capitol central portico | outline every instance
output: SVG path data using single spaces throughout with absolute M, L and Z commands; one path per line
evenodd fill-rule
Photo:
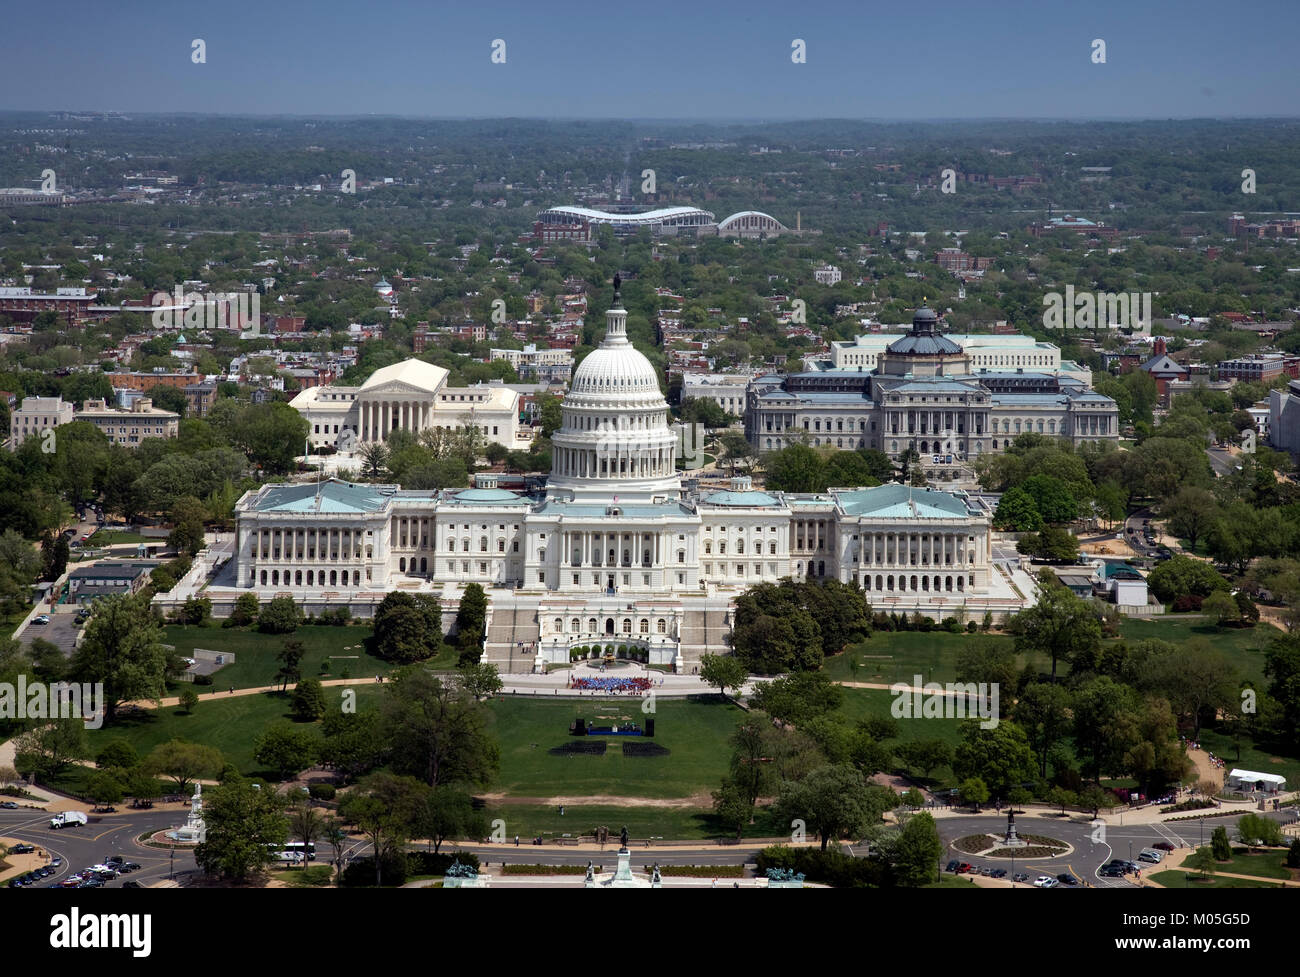
M 440 593 L 450 622 L 464 585 L 479 582 L 490 596 L 485 658 L 510 672 L 569 662 L 572 650 L 610 641 L 646 657 L 649 663 L 690 671 L 705 653 L 726 653 L 734 599 L 748 587 L 789 577 L 839 580 L 859 586 L 877 609 L 968 617 L 1017 609 L 989 570 L 989 520 L 962 495 L 894 484 L 805 494 L 760 491 L 739 477 L 726 492 L 684 493 L 674 466 L 674 438 L 657 373 L 626 336 L 626 315 L 616 292 L 605 339 L 575 370 L 560 429 L 553 434 L 553 467 L 544 494 L 526 495 L 498 488 L 487 473 L 475 488 L 431 492 L 338 481 L 266 485 L 238 500 L 235 585 L 267 599 L 286 592 L 312 609 L 348 602 L 357 616 L 368 616 L 385 593 L 395 589 Z M 411 373 L 378 371 L 360 390 L 359 430 L 366 439 L 398 425 L 427 423 L 429 415 L 392 396 Z

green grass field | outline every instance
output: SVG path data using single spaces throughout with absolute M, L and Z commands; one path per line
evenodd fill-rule
M 165 546 L 166 538 L 150 537 L 135 533 L 116 530 L 99 530 L 93 534 L 86 545 L 95 547 L 131 543 L 154 543 Z
M 286 636 L 265 634 L 252 630 L 214 626 L 195 626 L 173 625 L 165 628 L 164 642 L 174 645 L 178 654 L 191 657 L 194 648 L 234 653 L 237 661 L 218 670 L 213 677 L 213 688 L 255 688 L 276 684 L 277 657 L 287 637 L 302 641 L 305 653 L 300 666 L 304 677 L 342 678 L 345 667 L 351 678 L 372 678 L 377 674 L 386 674 L 393 669 L 390 664 L 369 654 L 365 644 L 373 631 L 368 625 L 340 627 L 324 625 L 303 625 L 294 634 Z M 436 668 L 453 668 L 456 663 L 455 649 L 444 647 L 444 651 L 433 663 Z M 330 666 L 329 673 L 320 672 L 320 664 L 328 659 Z M 170 693 L 175 694 L 184 684 L 173 683 Z
M 1218 863 L 1218 871 L 1289 881 L 1293 878 L 1293 872 L 1285 866 L 1288 851 L 1282 848 L 1250 854 L 1245 847 L 1233 847 L 1233 856 L 1229 862 Z
M 245 775 L 263 774 L 253 757 L 255 739 L 267 724 L 290 715 L 290 698 L 273 692 L 200 702 L 192 715 L 186 715 L 178 706 L 149 710 L 122 718 L 100 730 L 87 732 L 93 756 L 110 740 L 120 737 L 131 743 L 142 757 L 158 745 L 175 738 L 215 747 Z M 362 681 L 355 686 L 358 708 L 374 707 L 382 690 L 374 684 Z M 327 702 L 341 700 L 341 687 L 326 688 Z
M 502 750 L 500 775 L 495 790 L 519 797 L 617 794 L 630 797 L 685 798 L 716 789 L 728 767 L 731 751 L 726 741 L 745 713 L 739 707 L 709 695 L 688 700 L 656 699 L 656 737 L 652 740 L 634 737 L 605 737 L 608 747 L 604 756 L 552 756 L 547 750 L 575 741 L 568 733 L 569 723 L 579 715 L 587 720 L 614 719 L 646 724 L 639 697 L 598 700 L 555 700 L 509 697 L 491 702 Z M 672 751 L 668 757 L 624 757 L 620 745 L 625 742 L 651 742 Z
M 1283 887 L 1274 883 L 1216 876 L 1207 877 L 1178 870 L 1170 870 L 1153 874 L 1150 878 L 1165 888 L 1174 889 L 1215 889 L 1260 888 L 1277 889 Z
M 1120 625 L 1121 636 L 1128 641 L 1158 639 L 1178 644 L 1197 642 L 1222 652 L 1239 670 L 1242 678 L 1264 685 L 1264 649 L 1272 639 L 1281 633 L 1271 625 L 1262 622 L 1253 628 L 1220 628 L 1204 618 L 1190 619 L 1175 615 L 1167 615 L 1151 620 L 1124 619 Z
M 956 679 L 955 668 L 958 655 L 972 641 L 989 642 L 998 647 L 1013 648 L 1015 640 L 1010 636 L 993 634 L 976 636 L 943 632 L 874 632 L 869 640 L 851 646 L 844 652 L 826 660 L 825 670 L 835 681 L 886 684 L 898 682 L 914 683 L 916 675 L 921 675 L 924 682 L 950 682 Z M 1050 671 L 1050 660 L 1044 655 L 1021 655 L 1016 657 L 1020 668 L 1034 662 L 1043 672 Z

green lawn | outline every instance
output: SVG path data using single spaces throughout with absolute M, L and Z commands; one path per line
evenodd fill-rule
M 1215 876 L 1216 877 L 1205 877 L 1192 873 L 1188 873 L 1181 870 L 1168 870 L 1151 875 L 1151 879 L 1166 888 L 1175 889 L 1214 889 L 1259 888 L 1277 889 L 1283 887 L 1273 883 Z
M 131 543 L 154 543 L 160 545 L 166 545 L 166 539 L 158 537 L 147 537 L 143 535 L 131 532 L 112 530 L 99 530 L 93 534 L 86 545 L 95 547 Z
M 874 632 L 869 640 L 850 646 L 845 652 L 827 659 L 825 669 L 833 680 L 886 684 L 898 682 L 914 683 L 916 675 L 921 675 L 924 682 L 936 681 L 943 683 L 954 681 L 957 656 L 972 641 L 986 641 L 1000 647 L 1012 648 L 1015 642 L 1010 636 L 953 634 L 946 632 L 927 632 L 896 631 L 892 632 Z M 1022 668 L 1032 660 L 1045 672 L 1050 671 L 1050 660 L 1044 655 L 1019 655 L 1017 661 Z
M 953 748 L 960 742 L 961 719 L 923 718 L 895 718 L 899 731 L 898 738 L 889 742 L 890 747 L 915 740 L 940 739 Z M 885 690 L 859 689 L 845 688 L 844 701 L 837 713 L 852 722 L 872 716 L 892 718 L 891 711 L 894 698 L 893 694 Z M 916 776 L 931 787 L 957 786 L 951 767 L 943 766 L 930 771 L 930 780 L 920 777 L 919 771 Z
M 709 810 L 699 809 L 601 806 L 597 805 L 567 806 L 563 818 L 553 806 L 524 804 L 488 805 L 488 820 L 503 819 L 507 839 L 519 834 L 522 847 L 539 834 L 548 842 L 567 834 L 575 838 L 581 835 L 591 835 L 597 826 L 608 826 L 612 842 L 607 847 L 606 862 L 613 863 L 619 830 L 626 824 L 631 839 L 637 841 L 655 837 L 671 840 L 693 840 L 714 839 L 723 836 L 734 839 L 734 832 L 722 828 Z M 755 824 L 746 828 L 745 838 L 786 837 L 790 828 L 782 829 L 765 809 L 756 810 Z M 653 848 L 646 850 L 638 848 L 633 860 L 653 861 Z
M 303 677 L 342 678 L 345 667 L 351 678 L 372 678 L 377 674 L 386 674 L 393 669 L 390 664 L 367 653 L 365 643 L 373 632 L 369 625 L 338 627 L 323 625 L 304 625 L 290 636 L 270 635 L 247 629 L 173 625 L 165 628 L 164 642 L 174 645 L 178 654 L 191 657 L 194 647 L 234 653 L 237 661 L 220 669 L 213 676 L 214 688 L 254 688 L 276 684 L 277 657 L 287 637 L 303 642 L 305 652 L 301 666 Z M 447 648 L 434 662 L 435 667 L 455 667 L 455 650 Z M 320 664 L 328 660 L 331 666 L 328 673 L 320 672 Z M 173 695 L 182 684 L 178 683 L 170 687 Z
M 263 774 L 253 757 L 255 739 L 267 724 L 290 714 L 290 699 L 275 692 L 201 701 L 192 715 L 187 715 L 178 707 L 146 710 L 139 714 L 121 718 L 99 730 L 87 731 L 92 753 L 96 753 L 110 740 L 120 737 L 130 742 L 142 757 L 156 746 L 175 738 L 215 747 L 245 775 Z M 378 685 L 361 681 L 355 686 L 358 708 L 374 707 L 380 693 Z M 327 702 L 340 701 L 342 686 L 325 689 Z
M 617 794 L 630 797 L 683 798 L 716 789 L 727 770 L 732 749 L 725 742 L 745 713 L 739 707 L 709 695 L 685 700 L 656 699 L 656 735 L 653 740 L 636 737 L 606 736 L 607 752 L 602 756 L 552 756 L 547 750 L 576 741 L 568 732 L 570 722 L 579 715 L 589 721 L 608 717 L 645 724 L 640 697 L 549 701 L 519 696 L 494 700 L 490 707 L 496 719 L 496 733 L 501 743 L 501 771 L 495 789 L 516 797 Z M 625 742 L 654 743 L 672 751 L 667 757 L 624 757 L 620 746 Z
M 1253 628 L 1220 628 L 1207 619 L 1199 618 L 1189 619 L 1179 615 L 1166 615 L 1153 619 L 1124 619 L 1120 625 L 1121 637 L 1129 641 L 1158 639 L 1179 644 L 1195 641 L 1220 651 L 1238 668 L 1243 679 L 1252 680 L 1259 686 L 1266 685 L 1263 673 L 1264 649 L 1272 639 L 1281 633 L 1272 625 L 1261 623 Z
M 1287 849 L 1267 850 L 1252 854 L 1243 847 L 1233 847 L 1233 856 L 1229 862 L 1219 863 L 1217 867 L 1220 871 L 1272 879 L 1289 880 L 1293 878 L 1292 870 L 1286 868 L 1285 863 L 1288 853 Z
M 979 887 L 968 877 L 944 873 L 940 878 L 938 882 L 931 883 L 921 887 L 928 889 L 946 889 L 951 888 L 974 889 Z

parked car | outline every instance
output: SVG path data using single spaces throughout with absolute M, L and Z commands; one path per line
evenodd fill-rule
M 960 862 L 956 860 L 951 860 L 944 869 L 951 874 L 957 872 Z
M 970 873 L 972 870 L 972 865 L 969 863 L 962 862 L 957 869 L 958 874 Z
M 1054 887 L 1058 884 L 1056 879 L 1050 876 L 1045 875 L 1041 875 L 1034 880 L 1033 885 L 1036 887 L 1049 888 Z
M 119 874 L 127 874 L 131 872 L 139 870 L 142 867 L 137 863 L 132 863 L 128 862 L 123 864 L 119 867 Z
M 1161 841 L 1152 844 L 1150 847 L 1154 849 L 1158 849 L 1167 852 L 1171 852 L 1176 850 L 1176 846 L 1167 841 Z
M 1057 880 L 1062 884 L 1068 886 L 1077 886 L 1079 883 L 1077 879 L 1071 874 L 1067 873 L 1062 873 L 1057 876 Z
M 994 878 L 1002 878 L 1006 877 L 1008 873 L 1006 869 L 999 868 L 994 870 L 989 874 Z
M 1022 873 L 1016 873 L 1013 877 L 1013 881 L 1019 883 L 1027 883 L 1031 880 L 1027 873 L 1020 872 Z
M 1159 852 L 1150 849 L 1141 851 L 1137 857 L 1139 861 L 1154 864 L 1159 864 L 1164 858 L 1163 852 Z
M 1103 877 L 1118 877 L 1122 878 L 1125 874 L 1124 866 L 1114 865 L 1107 865 L 1100 868 L 1099 875 Z
M 145 886 L 143 884 L 137 881 L 133 880 L 129 880 L 123 883 L 122 888 L 142 888 Z
M 125 863 L 125 858 L 119 855 L 115 855 L 106 858 L 103 864 L 110 865 L 121 865 Z
M 24 843 L 20 843 L 11 847 L 10 852 L 14 854 L 28 854 L 33 852 L 36 850 L 34 846 Z
M 33 617 L 32 623 L 36 625 L 48 625 L 50 622 L 50 616 L 43 614 Z

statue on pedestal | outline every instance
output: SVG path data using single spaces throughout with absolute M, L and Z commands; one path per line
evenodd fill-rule
M 621 830 L 620 836 L 621 848 L 626 850 L 628 846 L 628 830 L 625 824 Z

